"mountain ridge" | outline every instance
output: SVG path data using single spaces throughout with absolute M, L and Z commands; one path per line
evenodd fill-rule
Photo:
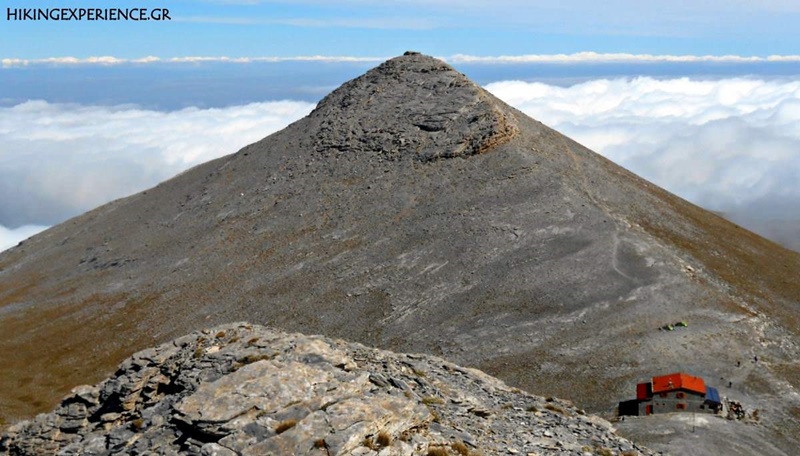
M 440 453 L 471 455 L 509 453 L 561 454 L 565 451 L 601 451 L 643 455 L 655 454 L 616 435 L 610 422 L 591 416 L 560 399 L 532 396 L 478 371 L 464 368 L 428 355 L 391 353 L 340 340 L 294 334 L 240 322 L 198 331 L 136 354 L 122 362 L 114 374 L 100 384 L 75 387 L 55 411 L 15 425 L 0 440 L 0 454 L 61 454 L 68 452 L 90 455 L 129 453 L 244 455 L 282 454 L 361 455 L 426 455 L 438 449 Z
M 234 154 L 200 165 L 147 191 L 108 204 L 47 231 L 0 255 L 0 332 L 15 336 L 0 342 L 0 403 L 9 419 L 48 409 L 75 384 L 96 382 L 133 351 L 212 324 L 248 320 L 289 330 L 344 338 L 395 351 L 431 353 L 484 370 L 528 391 L 571 399 L 591 411 L 609 414 L 638 380 L 666 371 L 686 370 L 705 377 L 735 378 L 742 400 L 768 404 L 763 432 L 745 433 L 753 442 L 791 426 L 799 404 L 776 399 L 797 392 L 798 321 L 800 257 L 654 186 L 494 98 L 448 66 L 427 56 L 409 55 L 396 58 L 333 92 L 311 115 Z M 657 327 L 679 320 L 690 320 L 690 329 L 680 334 L 659 333 Z M 755 369 L 732 370 L 737 361 L 758 354 L 764 361 Z M 778 437 L 790 449 L 793 436 Z

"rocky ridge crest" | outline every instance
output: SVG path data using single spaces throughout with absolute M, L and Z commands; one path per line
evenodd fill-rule
M 286 333 L 261 326 L 238 323 L 195 332 L 155 348 L 140 351 L 121 364 L 115 375 L 98 385 L 76 387 L 55 411 L 15 425 L 0 439 L 0 454 L 178 454 L 227 455 L 312 454 L 326 455 L 525 454 L 653 454 L 616 435 L 608 421 L 588 415 L 564 401 L 530 395 L 476 370 L 463 368 L 433 356 L 392 353 L 325 337 Z
M 511 139 L 519 130 L 510 108 L 441 60 L 408 51 L 404 56 L 387 61 L 358 78 L 348 82 L 324 98 L 310 115 L 311 123 L 318 123 L 311 148 L 324 154 L 358 151 L 361 155 L 367 152 L 392 161 L 410 158 L 420 161 L 430 161 L 443 158 L 466 157 L 484 152 Z

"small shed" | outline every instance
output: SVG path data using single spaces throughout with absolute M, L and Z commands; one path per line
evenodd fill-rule
M 653 377 L 650 382 L 638 383 L 636 389 L 636 408 L 631 401 L 619 402 L 619 415 L 639 415 L 643 416 L 660 413 L 686 412 L 703 413 L 716 413 L 723 407 L 717 389 L 706 385 L 702 378 L 678 372 L 671 374 Z

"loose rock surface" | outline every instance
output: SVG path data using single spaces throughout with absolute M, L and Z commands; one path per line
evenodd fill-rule
M 409 158 L 424 161 L 468 156 L 484 152 L 511 139 L 518 131 L 517 124 L 510 112 L 501 108 L 494 98 L 474 84 L 465 76 L 438 60 L 408 54 L 405 58 L 389 60 L 364 76 L 350 81 L 323 99 L 309 117 L 311 122 L 319 122 L 309 147 L 325 156 L 357 151 L 363 159 L 378 158 L 393 161 Z M 410 79 L 409 74 L 420 75 Z
M 477 370 L 463 368 L 433 356 L 392 353 L 325 337 L 286 333 L 262 326 L 238 323 L 199 331 L 154 348 L 141 351 L 124 361 L 113 376 L 97 386 L 77 386 L 55 411 L 15 425 L 0 439 L 0 453 L 14 455 L 196 454 L 201 455 L 401 455 L 450 454 L 454 455 L 503 454 L 654 454 L 616 435 L 608 421 L 588 415 L 562 400 L 529 395 Z
M 134 352 L 207 327 L 238 321 L 266 324 L 287 331 L 341 338 L 396 352 L 426 353 L 479 369 L 527 391 L 569 399 L 590 412 L 612 418 L 618 401 L 634 397 L 636 384 L 659 374 L 682 371 L 705 378 L 724 395 L 762 413 L 758 424 L 730 430 L 712 425 L 701 440 L 691 426 L 678 427 L 668 440 L 646 420 L 629 420 L 619 430 L 657 450 L 675 451 L 673 442 L 693 442 L 692 455 L 740 455 L 796 456 L 800 434 L 800 254 L 782 248 L 656 187 L 497 99 L 444 62 L 414 53 L 391 59 L 330 93 L 310 115 L 234 154 L 200 165 L 141 193 L 108 204 L 45 231 L 0 255 L 0 428 L 52 409 L 74 385 L 98 383 Z M 690 323 L 679 331 L 659 331 L 658 327 L 678 321 Z

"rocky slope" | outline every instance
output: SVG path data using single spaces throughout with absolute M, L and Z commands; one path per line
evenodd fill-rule
M 407 455 L 576 454 L 640 455 L 653 453 L 616 435 L 609 422 L 589 415 L 560 400 L 529 395 L 479 371 L 463 368 L 433 356 L 396 354 L 324 337 L 285 333 L 264 327 L 240 323 L 221 326 L 187 335 L 153 349 L 142 351 L 123 362 L 113 376 L 97 386 L 77 386 L 55 411 L 14 426 L 0 441 L 0 453 L 15 455 L 199 454 L 204 455 Z
M 10 423 L 51 408 L 75 385 L 100 381 L 133 352 L 202 328 L 234 321 L 250 321 L 292 331 L 338 337 L 393 351 L 429 353 L 484 371 L 524 390 L 570 399 L 586 410 L 611 416 L 618 401 L 632 397 L 636 383 L 660 374 L 684 370 L 722 388 L 720 392 L 763 412 L 761 423 L 707 449 L 707 454 L 750 454 L 754 444 L 764 454 L 793 454 L 800 440 L 800 255 L 780 247 L 652 185 L 505 104 L 444 63 L 423 55 L 406 55 L 388 61 L 328 95 L 308 117 L 232 155 L 198 166 L 152 189 L 106 205 L 53 228 L 0 255 L 0 415 Z M 667 333 L 656 328 L 678 321 L 689 321 L 689 327 Z M 657 428 L 646 444 L 664 442 Z M 687 439 L 690 429 L 676 433 L 673 440 Z M 736 366 L 758 355 L 760 362 Z

